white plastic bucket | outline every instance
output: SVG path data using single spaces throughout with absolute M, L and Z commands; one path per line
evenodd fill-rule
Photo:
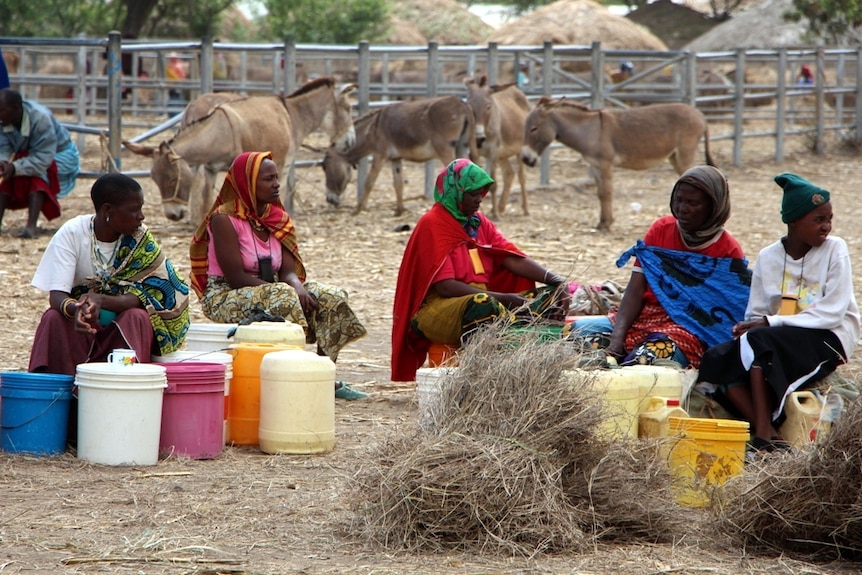
M 171 353 L 160 356 L 152 356 L 154 363 L 166 363 L 187 362 L 191 361 L 209 363 L 220 363 L 225 365 L 226 369 L 225 374 L 224 397 L 224 417 L 223 430 L 225 445 L 229 436 L 228 421 L 229 396 L 230 385 L 233 375 L 232 365 L 233 363 L 233 357 L 230 353 L 215 351 L 176 351 Z
M 78 424 L 77 457 L 90 462 L 107 465 L 155 465 L 158 461 L 163 395 L 167 382 L 165 367 L 152 364 L 136 364 L 120 367 L 105 363 L 90 363 L 77 365 L 75 382 L 78 387 Z
M 456 373 L 458 368 L 452 367 L 439 367 L 437 368 L 419 368 L 416 373 L 417 397 L 420 428 L 427 432 L 436 430 L 437 411 L 439 407 L 442 390 L 442 378 L 449 375 Z
M 189 327 L 186 337 L 185 343 L 187 351 L 225 351 L 232 342 L 232 339 L 228 338 L 228 334 L 237 327 L 237 324 L 193 323 Z

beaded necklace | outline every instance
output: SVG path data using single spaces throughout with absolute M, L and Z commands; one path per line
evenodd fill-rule
M 99 242 L 95 236 L 94 225 L 95 215 L 90 223 L 91 243 L 91 257 L 95 272 L 102 280 L 106 280 L 110 278 L 115 270 L 114 264 L 118 248 L 120 244 L 120 237 L 113 243 L 113 247 L 110 256 L 106 258 L 99 246 Z M 100 242 L 106 244 L 109 242 Z

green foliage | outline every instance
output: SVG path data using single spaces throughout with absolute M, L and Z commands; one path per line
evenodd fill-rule
M 862 24 L 862 1 L 858 0 L 793 0 L 793 10 L 785 14 L 788 19 L 794 21 L 801 21 L 803 17 L 808 20 L 810 33 L 829 40 L 836 43 L 854 36 L 854 29 Z
M 297 42 L 331 44 L 352 44 L 362 40 L 375 41 L 384 33 L 388 12 L 386 0 L 273 0 L 263 0 L 268 13 L 263 24 L 265 34 L 272 40 L 279 40 L 292 36 Z
M 116 9 L 109 0 L 43 0 L 36 2 L 29 0 L 0 0 L 0 14 L 15 16 L 0 19 L 0 35 L 7 36 L 38 37 L 74 37 L 81 33 L 102 35 L 115 24 Z

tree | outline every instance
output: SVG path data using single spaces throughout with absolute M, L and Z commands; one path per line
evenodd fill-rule
M 793 0 L 794 9 L 784 15 L 790 20 L 798 22 L 804 17 L 808 20 L 810 32 L 816 36 L 826 38 L 836 45 L 843 41 L 858 42 L 857 34 L 854 30 L 862 24 L 862 1 L 858 0 Z
M 292 36 L 297 42 L 331 44 L 352 44 L 362 40 L 375 41 L 385 33 L 388 10 L 386 0 L 329 0 L 325 2 L 318 0 L 263 0 L 268 13 L 264 23 L 263 33 L 273 40 L 279 40 Z

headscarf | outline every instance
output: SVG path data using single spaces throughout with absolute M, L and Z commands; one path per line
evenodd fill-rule
M 830 201 L 830 194 L 827 190 L 820 188 L 798 175 L 791 173 L 783 173 L 775 176 L 774 180 L 783 190 L 781 213 L 783 223 L 789 223 L 800 218 L 821 205 Z
M 284 246 L 288 249 L 295 259 L 297 277 L 304 282 L 306 277 L 305 270 L 299 253 L 294 224 L 280 200 L 267 205 L 262 215 L 258 216 L 256 192 L 257 180 L 261 164 L 266 159 L 272 159 L 272 152 L 244 152 L 235 158 L 230 167 L 214 204 L 196 231 L 190 248 L 191 268 L 191 285 L 200 298 L 206 289 L 208 274 L 208 248 L 210 240 L 208 227 L 212 217 L 217 214 L 222 214 L 248 221 L 256 221 L 265 227 Z
M 435 201 L 443 205 L 450 214 L 464 226 L 469 225 L 472 229 L 477 229 L 479 225 L 479 217 L 474 214 L 469 220 L 461 211 L 460 207 L 462 203 L 464 193 L 481 189 L 491 185 L 495 182 L 483 169 L 468 159 L 460 158 L 453 161 L 443 170 L 439 174 L 436 180 Z
M 712 201 L 712 212 L 700 229 L 693 232 L 688 232 L 679 227 L 681 235 L 688 245 L 700 245 L 716 237 L 723 231 L 723 227 L 730 215 L 730 205 L 729 188 L 726 178 L 722 172 L 713 166 L 696 166 L 688 170 L 678 179 L 673 188 L 670 200 L 671 213 L 676 217 L 678 216 L 674 211 L 674 199 L 680 184 L 686 183 L 696 188 L 705 194 Z

